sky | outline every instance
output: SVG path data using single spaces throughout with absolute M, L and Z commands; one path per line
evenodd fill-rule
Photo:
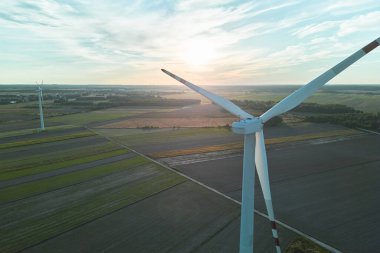
M 380 36 L 380 0 L 314 1 L 266 1 L 192 0 L 186 1 L 164 0 L 136 1 L 115 0 L 111 1 L 69 0 L 0 0 L 0 84 L 31 84 L 43 79 L 45 83 L 65 84 L 176 84 L 159 69 L 164 68 L 194 83 L 204 85 L 305 84 L 354 52 Z M 330 82 L 337 84 L 380 84 L 380 49 L 379 47 Z

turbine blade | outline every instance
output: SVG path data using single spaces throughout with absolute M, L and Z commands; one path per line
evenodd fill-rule
M 371 51 L 377 47 L 380 43 L 380 38 L 378 38 L 342 61 L 313 80 L 304 86 L 300 88 L 276 104 L 270 109 L 262 115 L 260 117 L 263 123 L 274 117 L 286 112 L 292 109 L 297 106 L 305 100 L 310 96 L 318 89 L 358 60 Z
M 271 224 L 272 228 L 272 233 L 275 244 L 276 250 L 277 253 L 281 253 L 281 250 L 278 235 L 276 223 L 275 221 L 271 195 L 269 179 L 267 160 L 264 138 L 263 130 L 256 132 L 256 140 L 255 159 L 256 167 L 259 179 L 263 193 L 266 206 L 268 214 Z
M 253 118 L 253 116 L 249 114 L 236 105 L 230 101 L 218 95 L 212 93 L 189 82 L 179 77 L 164 69 L 161 69 L 164 73 L 170 76 L 178 81 L 182 83 L 191 89 L 207 98 L 216 104 L 220 106 L 226 110 L 242 119 L 251 118 Z
M 253 134 L 244 135 L 244 149 L 243 166 L 242 189 L 242 197 L 240 233 L 240 246 L 239 253 L 253 253 L 254 223 L 254 185 L 255 181 L 254 160 L 253 156 L 255 148 L 255 140 Z

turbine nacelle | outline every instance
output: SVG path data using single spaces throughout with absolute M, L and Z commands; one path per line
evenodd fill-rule
M 260 118 L 256 117 L 252 117 L 254 118 L 241 119 L 240 121 L 234 122 L 232 124 L 232 131 L 237 134 L 252 134 L 261 131 L 263 127 L 263 124 Z

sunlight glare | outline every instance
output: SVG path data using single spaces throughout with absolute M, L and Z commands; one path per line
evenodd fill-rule
M 215 51 L 214 47 L 209 41 L 205 40 L 193 40 L 186 45 L 184 52 L 184 61 L 190 65 L 196 66 L 201 65 L 205 65 L 211 62 L 215 57 Z

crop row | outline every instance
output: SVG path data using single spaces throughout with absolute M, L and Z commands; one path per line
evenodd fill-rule
M 80 158 L 65 161 L 56 163 L 52 163 L 40 166 L 29 168 L 13 170 L 7 171 L 0 174 L 0 180 L 8 180 L 17 178 L 36 174 L 50 171 L 75 165 L 82 164 L 111 157 L 120 155 L 128 153 L 129 151 L 125 149 L 121 149 L 112 151 L 88 156 L 83 156 Z
M 173 150 L 151 153 L 150 156 L 154 158 L 161 158 L 195 154 L 213 152 L 227 150 L 234 150 L 232 149 L 240 150 L 243 148 L 243 144 L 240 142 L 236 142 L 238 143 L 233 143 L 217 145 L 199 147 L 189 148 L 190 149 Z M 358 134 L 359 132 L 355 130 L 351 129 L 346 129 L 344 130 L 336 130 L 325 132 L 308 134 L 289 136 L 273 138 L 266 139 L 265 142 L 267 145 L 284 143 L 289 142 L 301 141 L 315 139 L 333 137 L 344 136 Z
M 44 153 L 35 155 L 25 156 L 25 155 L 16 160 L 17 159 L 3 159 L 0 165 L 0 173 L 12 170 L 19 170 L 41 166 L 48 164 L 57 163 L 84 157 L 92 155 L 100 154 L 106 152 L 114 151 L 115 150 L 120 149 L 120 147 L 113 143 L 109 142 L 105 144 L 103 143 L 93 145 L 89 145 L 80 147 L 72 147 L 68 150 L 60 149 L 55 150 L 47 155 Z
M 18 147 L 46 143 L 60 141 L 71 139 L 87 137 L 96 135 L 95 133 L 88 131 L 84 131 L 75 133 L 72 134 L 56 136 L 41 138 L 37 138 L 20 141 L 18 141 L 7 143 L 0 144 L 0 149 L 5 149 Z
M 11 223 L 9 226 L 0 230 L 0 252 L 17 252 L 21 250 L 53 237 L 96 219 L 104 216 L 168 188 L 183 182 L 185 179 L 172 172 L 158 168 L 159 172 L 148 177 L 140 178 L 132 182 L 122 184 L 117 187 L 109 189 L 104 189 L 100 192 L 96 192 L 96 194 L 88 195 L 79 201 L 69 201 L 63 206 L 45 214 L 43 219 L 38 216 L 25 218 L 25 220 L 20 221 L 16 224 Z M 142 162 L 142 157 L 129 159 L 128 170 L 133 170 L 131 174 L 136 174 L 143 169 L 139 165 L 138 161 Z M 123 169 L 127 169 L 125 162 Z M 85 188 L 87 192 L 92 189 Z
M 130 159 L 112 163 L 88 169 L 73 172 L 61 175 L 51 177 L 22 184 L 8 187 L 0 189 L 0 204 L 21 199 L 38 194 L 54 190 L 72 185 L 99 177 L 131 167 L 146 163 L 149 161 L 142 157 L 138 156 Z

